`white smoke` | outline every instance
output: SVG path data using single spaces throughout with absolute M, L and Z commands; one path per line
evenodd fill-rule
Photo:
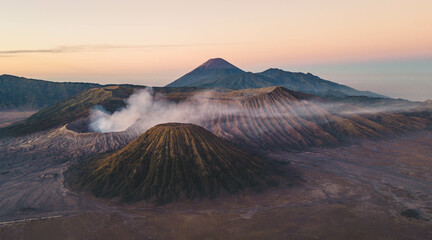
M 387 107 L 363 108 L 355 107 L 349 104 L 337 103 L 324 103 L 309 101 L 305 100 L 291 103 L 285 108 L 280 108 L 276 106 L 273 110 L 271 106 L 256 109 L 252 111 L 246 107 L 243 107 L 238 101 L 219 101 L 214 99 L 224 99 L 215 97 L 214 93 L 210 92 L 197 93 L 187 100 L 180 103 L 174 103 L 163 99 L 154 94 L 151 88 L 146 88 L 135 93 L 129 97 L 126 102 L 126 107 L 111 114 L 106 111 L 100 106 L 96 106 L 92 111 L 90 116 L 91 120 L 89 127 L 92 131 L 99 132 L 117 132 L 124 131 L 130 128 L 140 131 L 145 131 L 153 126 L 161 123 L 172 122 L 190 123 L 202 125 L 213 119 L 220 119 L 224 115 L 223 121 L 226 123 L 230 122 L 236 116 L 248 116 L 254 118 L 288 118 L 297 117 L 304 118 L 319 123 L 323 123 L 332 120 L 322 116 L 327 116 L 335 114 L 341 116 L 346 116 L 356 114 L 364 114 L 394 112 L 400 111 L 405 108 L 399 106 Z
M 195 94 L 190 100 L 180 103 L 173 103 L 162 99 L 156 98 L 151 88 L 147 88 L 137 92 L 130 96 L 126 103 L 126 107 L 118 111 L 111 114 L 107 113 L 103 107 L 97 105 L 92 111 L 90 117 L 91 121 L 89 127 L 92 131 L 99 132 L 115 132 L 124 131 L 132 127 L 139 130 L 146 130 L 155 125 L 168 122 L 176 122 L 200 124 L 202 121 L 210 118 L 216 114 L 231 114 L 239 111 L 239 108 L 216 103 L 210 101 L 211 93 L 201 93 Z
M 315 105 L 333 114 L 342 116 L 357 115 L 369 114 L 390 113 L 402 113 L 406 112 L 415 111 L 419 106 L 413 103 L 408 103 L 402 102 L 398 104 L 392 105 L 388 105 L 382 104 L 375 106 L 356 106 L 355 104 L 343 103 L 330 103 L 310 102 Z

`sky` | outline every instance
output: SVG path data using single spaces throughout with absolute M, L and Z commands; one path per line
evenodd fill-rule
M 2 0 L 0 19 L 0 73 L 56 81 L 77 81 L 107 83 L 128 83 L 155 86 L 163 86 L 180 77 L 210 58 L 221 57 L 246 71 L 259 72 L 271 67 L 275 67 L 290 71 L 310 72 L 325 79 L 351 86 L 360 90 L 369 90 L 392 97 L 423 101 L 432 97 L 432 0 L 365 0 L 361 1 L 341 0 L 271 0 L 263 1 L 255 0 L 183 1 L 79 0 L 72 1 L 60 0 Z

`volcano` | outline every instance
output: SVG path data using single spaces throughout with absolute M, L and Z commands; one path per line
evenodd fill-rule
M 127 201 L 135 201 L 147 199 L 154 200 L 159 203 L 164 203 L 179 199 L 192 199 L 198 197 L 208 197 L 212 198 L 223 192 L 233 193 L 249 187 L 255 188 L 265 184 L 275 183 L 267 172 L 268 167 L 267 163 L 232 146 L 224 140 L 214 135 L 205 129 L 194 124 L 167 123 L 155 126 L 119 151 L 113 154 L 93 158 L 83 162 L 71 169 L 67 175 L 72 187 L 91 192 L 98 197 L 119 197 Z
M 385 98 L 387 97 L 368 91 L 360 91 L 350 87 L 322 79 L 310 73 L 290 72 L 275 68 L 271 68 L 263 72 L 259 73 L 245 72 L 222 58 L 213 58 L 200 65 L 197 68 L 169 84 L 165 87 L 193 87 L 208 88 L 222 90 L 227 90 L 248 89 L 279 86 L 282 86 L 288 89 L 325 97 L 365 96 L 379 98 Z
M 221 58 L 214 58 L 210 59 L 193 70 L 175 81 L 167 85 L 166 87 L 200 87 L 207 84 L 207 85 L 216 79 L 225 78 L 230 76 L 234 76 L 245 73 L 244 71 L 238 68 L 225 60 Z

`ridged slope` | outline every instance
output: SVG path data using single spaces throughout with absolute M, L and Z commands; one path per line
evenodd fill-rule
M 214 197 L 221 192 L 226 191 L 232 193 L 248 187 L 259 186 L 261 182 L 271 181 L 266 172 L 266 164 L 261 160 L 238 149 L 201 127 L 191 124 L 168 123 L 158 125 L 150 129 L 117 153 L 100 158 L 95 158 L 82 163 L 70 171 L 70 178 L 73 186 L 90 191 L 98 197 L 112 197 L 119 196 L 125 200 L 135 200 L 152 199 L 158 202 L 167 202 L 177 199 L 201 197 Z
M 200 82 L 197 86 L 206 88 L 223 89 L 240 89 L 259 88 L 275 86 L 271 79 L 264 77 L 258 76 L 250 72 L 243 72 L 238 74 L 225 76 L 225 77 L 210 78 Z
M 347 110 L 355 112 L 344 114 L 345 109 L 340 109 L 336 103 L 324 100 L 315 96 L 289 90 L 282 87 L 267 88 L 247 90 L 241 90 L 223 94 L 222 100 L 214 99 L 224 103 L 228 108 L 237 109 L 236 111 L 215 111 L 207 120 L 203 122 L 202 126 L 219 136 L 248 147 L 270 149 L 278 148 L 287 150 L 336 145 L 349 141 L 364 138 L 379 138 L 387 136 L 394 136 L 409 131 L 423 129 L 432 124 L 429 120 L 416 117 L 409 117 L 401 114 L 387 113 L 361 114 L 364 109 L 352 107 Z M 210 100 L 208 109 L 214 105 Z M 356 110 L 360 113 L 355 114 Z

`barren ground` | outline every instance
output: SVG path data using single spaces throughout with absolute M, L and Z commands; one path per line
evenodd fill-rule
M 28 110 L 30 111 L 0 111 L 0 128 L 2 128 L 10 125 L 15 122 L 26 119 L 28 117 L 37 112 L 38 111 L 32 110 L 33 111 Z
M 84 158 L 71 154 L 71 159 L 63 157 L 74 150 L 61 145 L 56 146 L 57 152 L 48 153 L 39 137 L 31 137 L 0 142 L 0 152 L 4 155 L 0 159 L 0 222 L 0 239 L 283 239 L 432 239 L 432 132 L 423 132 L 404 137 L 379 141 L 369 141 L 354 145 L 336 148 L 314 149 L 300 153 L 276 152 L 268 154 L 271 159 L 292 163 L 280 166 L 288 172 L 297 171 L 298 179 L 297 183 L 282 182 L 280 186 L 261 193 L 246 192 L 235 196 L 223 196 L 217 199 L 188 201 L 158 206 L 148 203 L 120 204 L 113 200 L 96 200 L 91 197 L 71 192 L 64 188 L 62 172 L 75 157 Z M 75 140 L 80 149 L 86 149 L 85 154 L 90 155 L 100 150 L 91 148 L 87 142 Z M 56 216 L 56 218 L 14 223 L 9 221 L 45 217 Z M 41 148 L 45 154 L 39 154 Z

